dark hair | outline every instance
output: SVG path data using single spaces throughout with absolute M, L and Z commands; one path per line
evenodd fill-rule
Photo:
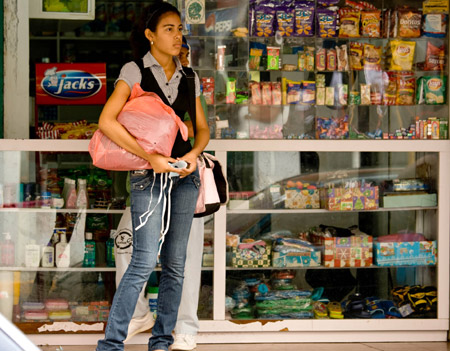
M 139 18 L 133 27 L 129 40 L 132 48 L 134 59 L 140 59 L 147 53 L 150 47 L 148 40 L 145 36 L 144 32 L 147 28 L 154 32 L 156 31 L 156 28 L 162 15 L 169 12 L 175 13 L 181 17 L 180 13 L 176 7 L 167 2 L 164 2 L 160 0 L 156 0 L 150 5 L 143 9 Z

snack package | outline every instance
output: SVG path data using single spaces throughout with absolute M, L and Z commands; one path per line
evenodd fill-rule
M 342 44 L 342 45 L 336 47 L 337 57 L 337 70 L 340 71 L 348 71 L 349 69 L 348 49 L 346 44 Z
M 317 16 L 318 28 L 319 33 L 319 37 L 324 38 L 329 38 L 336 37 L 337 33 L 337 14 L 335 11 L 328 9 L 316 9 Z
M 429 105 L 443 104 L 445 103 L 446 91 L 446 83 L 447 77 L 431 76 L 425 76 L 419 78 L 418 82 L 417 97 L 417 103 L 420 104 L 431 104 Z
M 317 74 L 316 77 L 316 85 L 317 87 L 321 87 L 325 88 L 325 74 Z
M 314 18 L 315 8 L 314 4 L 308 1 L 304 1 L 306 2 L 301 2 L 295 3 L 295 31 L 294 35 L 301 37 L 310 37 L 314 36 Z
M 225 68 L 225 55 L 226 45 L 219 45 L 217 48 L 217 53 L 216 70 L 221 71 L 223 71 Z
M 350 66 L 352 70 L 362 70 L 363 66 L 362 64 L 363 54 L 363 44 L 359 42 L 350 42 Z
M 205 97 L 206 104 L 211 105 L 215 104 L 214 103 L 214 78 L 212 77 L 203 77 L 201 80 L 204 99 Z
M 381 36 L 381 10 L 374 10 L 372 11 L 361 11 L 361 33 L 363 37 L 378 38 Z
M 324 71 L 326 68 L 326 49 L 322 48 L 318 48 L 316 54 L 316 67 L 317 71 Z
M 381 70 L 381 56 L 382 54 L 381 47 L 377 47 L 374 45 L 366 43 L 364 43 L 364 54 L 363 56 L 364 70 L 377 70 L 377 71 Z
M 370 85 L 368 84 L 360 84 L 360 91 L 361 101 L 361 105 L 370 105 L 371 103 L 370 90 L 371 92 Z
M 271 82 L 272 100 L 272 104 L 275 105 L 281 105 L 282 101 L 281 83 L 279 82 Z
M 422 11 L 403 9 L 398 9 L 397 12 L 397 23 L 398 27 L 397 34 L 398 37 L 407 38 L 416 38 L 421 36 Z
M 351 91 L 349 95 L 349 105 L 360 105 L 361 103 L 361 97 L 359 91 Z
M 332 106 L 334 106 L 334 100 L 335 88 L 333 87 L 326 87 L 325 90 L 325 105 Z
M 250 97 L 250 103 L 253 104 L 261 104 L 262 102 L 261 90 L 260 83 L 256 82 L 251 82 L 249 83 Z
M 327 56 L 326 64 L 327 62 L 326 67 L 328 71 L 335 71 L 337 68 L 337 55 L 335 47 L 327 50 L 327 53 L 326 58 Z
M 448 15 L 443 13 L 430 13 L 424 15 L 423 28 L 423 32 L 424 36 L 439 38 L 444 38 L 446 34 L 446 30 L 448 19 Z
M 348 85 L 346 84 L 339 84 L 338 87 L 338 101 L 339 105 L 347 105 L 348 93 Z
M 396 105 L 414 105 L 415 99 L 415 87 L 416 83 L 414 75 L 405 72 L 397 73 L 397 88 L 396 101 Z
M 302 92 L 302 98 L 301 103 L 303 104 L 310 105 L 315 104 L 315 99 L 316 83 L 313 81 L 302 81 L 302 86 L 301 84 Z
M 302 49 L 297 52 L 298 57 L 297 62 L 298 70 L 301 71 L 305 71 L 306 69 L 305 63 L 306 57 L 304 50 Z
M 325 87 L 317 87 L 316 98 L 316 105 L 325 105 Z
M 301 100 L 301 83 L 299 82 L 295 82 L 287 80 L 287 84 L 286 90 L 287 88 L 287 94 L 286 103 L 289 104 L 298 104 Z
M 274 23 L 276 15 L 275 9 L 272 6 L 258 5 L 255 8 L 255 16 L 256 36 L 261 37 L 269 37 L 274 36 Z
M 249 69 L 252 70 L 258 70 L 260 66 L 261 57 L 263 53 L 263 50 L 261 49 L 256 48 L 252 48 L 250 49 L 249 62 Z
M 427 48 L 425 61 L 424 66 L 424 70 L 431 71 L 443 71 L 445 67 L 445 50 L 444 46 L 438 47 L 437 47 L 430 42 L 427 42 Z
M 361 14 L 359 10 L 350 10 L 346 8 L 341 8 L 339 11 L 340 20 L 339 33 L 339 37 L 348 38 L 354 38 L 360 36 L 359 30 L 360 20 L 360 16 Z
M 391 40 L 390 44 L 392 56 L 390 67 L 391 70 L 398 71 L 410 71 L 412 68 L 414 58 L 415 46 L 415 42 L 411 41 Z
M 270 70 L 279 70 L 280 56 L 280 47 L 272 47 L 268 46 L 267 49 L 267 69 Z
M 382 77 L 383 83 L 383 105 L 394 105 L 396 104 L 397 92 L 397 80 L 395 75 L 394 73 L 396 72 L 383 72 L 383 79 Z
M 315 48 L 310 46 L 306 46 L 305 49 L 305 67 L 306 71 L 314 71 L 314 56 Z
M 272 97 L 271 82 L 261 82 L 260 85 L 261 85 L 262 105 L 271 105 L 272 103 Z
M 396 13 L 394 10 L 390 9 L 385 9 L 383 13 L 383 22 L 382 20 L 383 25 L 382 30 L 382 37 L 385 38 L 393 38 L 395 33 L 394 34 L 396 19 Z
M 284 5 L 280 5 L 276 11 L 276 18 L 277 30 L 278 34 L 284 37 L 288 37 L 293 36 L 294 32 L 295 22 L 295 9 L 291 7 L 288 7 Z
M 373 105 L 381 105 L 382 101 L 382 97 L 381 90 L 379 86 L 375 84 L 372 84 L 370 87 L 370 103 Z
M 234 78 L 227 78 L 226 89 L 226 103 L 229 104 L 235 104 L 236 102 L 236 79 Z

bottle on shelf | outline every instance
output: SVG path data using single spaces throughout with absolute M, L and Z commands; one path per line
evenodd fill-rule
M 99 271 L 98 275 L 98 279 L 95 294 L 95 299 L 98 301 L 103 301 L 105 298 L 105 288 L 101 273 Z
M 84 209 L 88 208 L 89 201 L 88 197 L 86 179 L 80 179 L 82 178 L 78 179 L 78 189 L 76 203 L 76 207 L 79 209 Z
M 156 318 L 156 317 L 158 298 L 159 287 L 157 273 L 153 271 L 147 283 L 146 296 L 149 300 L 149 308 L 151 313 L 153 314 L 154 318 Z
M 54 267 L 55 263 L 55 250 L 52 244 L 52 240 L 50 240 L 47 245 L 42 248 L 42 253 L 41 266 L 44 267 L 49 268 Z
M 67 194 L 69 187 L 69 178 L 65 177 L 64 179 L 64 183 L 63 188 L 61 193 L 61 197 L 65 200 L 67 198 Z
M 39 267 L 40 261 L 41 247 L 33 240 L 31 240 L 29 244 L 25 245 L 25 266 L 27 267 L 31 267 L 36 268 L 34 267 Z
M 85 240 L 84 257 L 83 263 L 83 267 L 95 267 L 96 265 L 96 244 L 94 240 L 93 242 L 93 236 L 91 232 L 86 232 L 85 236 L 86 236 Z
M 106 243 L 106 262 L 108 267 L 115 267 L 115 257 L 114 240 L 116 231 L 115 229 L 111 229 L 110 234 L 110 236 Z
M 60 236 L 60 240 L 56 245 L 56 266 L 62 268 L 66 268 L 70 266 L 70 245 L 67 241 L 66 237 L 66 233 L 61 233 Z
M 0 244 L 0 265 L 3 266 L 14 266 L 15 264 L 15 245 L 13 240 L 12 242 L 11 236 L 9 232 L 4 232 L 3 235 L 3 239 L 1 243 Z
M 68 187 L 65 199 L 65 208 L 72 209 L 76 208 L 77 201 L 77 197 L 76 186 L 75 180 L 71 179 L 68 179 Z

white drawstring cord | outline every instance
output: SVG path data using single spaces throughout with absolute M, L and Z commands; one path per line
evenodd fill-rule
M 153 213 L 157 206 L 160 202 L 163 194 L 163 180 L 161 176 L 160 183 L 161 189 L 157 204 L 155 206 L 150 212 L 150 208 L 151 206 L 153 195 L 153 188 L 155 183 L 156 175 L 153 179 L 153 181 L 152 186 L 150 190 L 151 194 L 150 201 L 148 206 L 148 210 L 145 212 L 139 217 L 140 223 L 135 229 L 138 230 L 144 226 L 147 222 L 149 217 Z M 146 217 L 144 221 L 142 223 L 142 219 L 145 215 Z
M 166 225 L 164 225 L 164 219 L 166 208 L 166 197 L 164 197 L 164 204 L 162 218 L 162 224 L 159 242 L 158 245 L 158 256 L 159 258 L 161 252 L 162 246 L 165 240 L 165 236 L 168 231 L 170 225 L 171 207 L 171 192 L 173 184 L 172 176 L 171 178 L 168 173 L 166 173 L 164 177 L 168 180 L 166 181 L 170 180 L 168 192 L 167 197 L 167 218 Z

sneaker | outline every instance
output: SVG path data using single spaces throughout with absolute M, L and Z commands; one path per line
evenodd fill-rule
M 193 350 L 197 347 L 196 340 L 196 335 L 184 334 L 176 334 L 174 340 L 174 344 L 173 342 L 171 350 L 179 350 L 188 351 Z
M 140 318 L 133 318 L 130 322 L 128 329 L 128 333 L 127 338 L 123 341 L 125 342 L 129 340 L 135 335 L 150 329 L 154 326 L 155 321 L 151 312 L 146 312 L 148 313 L 144 316 Z

